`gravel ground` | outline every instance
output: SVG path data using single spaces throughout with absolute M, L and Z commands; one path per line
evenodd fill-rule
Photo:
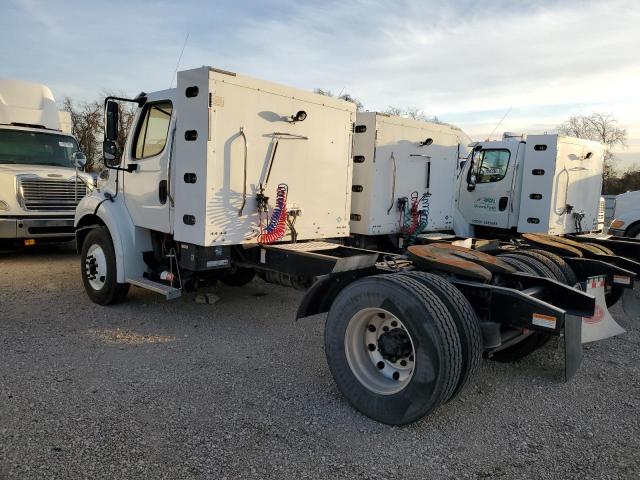
M 519 364 L 506 365 L 486 361 L 462 395 L 419 423 L 403 428 L 388 427 L 367 419 L 348 406 L 334 386 L 324 358 L 322 336 L 324 316 L 293 321 L 301 293 L 256 281 L 242 289 L 219 287 L 215 291 L 222 299 L 217 305 L 195 304 L 193 294 L 169 303 L 155 295 L 132 287 L 128 303 L 106 308 L 90 303 L 82 288 L 76 255 L 68 248 L 52 247 L 27 253 L 0 253 L 0 479 L 59 478 L 67 479 L 130 478 L 152 479 L 321 478 L 638 478 L 640 474 L 640 369 L 640 325 L 625 335 L 586 346 L 583 367 L 571 383 L 561 382 L 561 354 L 556 341 Z M 630 318 L 617 308 L 613 313 L 628 326 Z

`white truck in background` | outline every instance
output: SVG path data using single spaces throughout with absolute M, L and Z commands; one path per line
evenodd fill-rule
M 459 235 L 492 237 L 500 233 L 541 233 L 553 235 L 579 234 L 598 231 L 601 227 L 602 204 L 601 197 L 604 146 L 596 142 L 553 134 L 525 135 L 506 132 L 501 141 L 488 141 L 472 144 L 473 152 L 460 173 L 457 187 L 455 231 Z
M 523 234 L 568 235 L 603 232 L 604 203 L 600 196 L 603 164 L 603 146 L 595 142 L 552 134 L 526 136 L 507 132 L 500 141 L 473 142 L 458 128 L 452 125 L 423 122 L 371 112 L 358 112 L 354 135 L 352 209 L 350 231 L 359 241 L 357 247 L 382 248 L 383 244 L 371 242 L 375 237 L 399 249 L 422 240 L 446 238 L 437 233 L 454 234 L 458 237 L 508 240 Z
M 0 243 L 10 245 L 21 245 L 28 246 L 43 242 L 68 241 L 74 238 L 73 222 L 75 207 L 92 186 L 91 176 L 78 171 L 83 169 L 86 159 L 79 149 L 75 138 L 70 134 L 71 120 L 67 113 L 58 111 L 51 90 L 45 85 L 10 79 L 0 79 Z
M 608 231 L 610 235 L 640 239 L 640 190 L 623 193 L 617 196 L 616 195 L 614 208 L 613 219 Z

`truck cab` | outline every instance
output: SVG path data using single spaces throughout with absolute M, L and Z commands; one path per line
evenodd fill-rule
M 533 135 L 521 135 L 506 132 L 500 141 L 477 142 L 471 145 L 472 151 L 458 175 L 457 194 L 455 202 L 454 226 L 457 233 L 469 236 L 490 232 L 546 233 L 556 235 L 591 232 L 598 229 L 599 220 L 603 162 L 603 146 L 595 142 L 553 134 Z
M 73 222 L 75 207 L 93 184 L 90 176 L 80 171 L 87 160 L 79 150 L 77 140 L 62 128 L 70 126 L 70 119 L 57 110 L 51 90 L 43 85 L 15 80 L 1 79 L 0 84 L 0 242 L 9 245 L 32 245 L 43 242 L 68 241 L 74 238 Z
M 615 198 L 614 217 L 609 229 L 608 233 L 617 236 L 623 236 L 633 238 L 640 239 L 640 191 L 630 191 L 619 195 Z

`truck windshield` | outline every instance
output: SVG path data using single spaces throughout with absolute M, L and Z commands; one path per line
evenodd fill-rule
M 14 164 L 60 166 L 74 168 L 73 155 L 78 149 L 77 143 L 73 137 L 67 135 L 19 130 L 6 129 L 0 131 L 0 164 Z

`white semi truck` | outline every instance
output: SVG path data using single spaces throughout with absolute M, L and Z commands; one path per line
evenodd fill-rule
M 614 210 L 613 215 L 614 217 L 608 230 L 609 234 L 620 237 L 627 237 L 633 239 L 640 240 L 640 191 L 629 191 L 616 196 L 614 203 Z
M 92 185 L 91 177 L 77 171 L 82 169 L 86 160 L 73 136 L 68 131 L 63 131 L 61 125 L 69 127 L 70 119 L 57 109 L 54 98 L 49 88 L 43 85 L 16 80 L 0 79 L 0 242 L 5 244 L 32 245 L 42 242 L 74 240 L 73 216 L 76 206 Z
M 505 133 L 501 141 L 473 142 L 460 130 L 450 125 L 436 124 L 366 112 L 358 115 L 358 124 L 354 136 L 354 181 L 351 229 L 352 234 L 368 236 L 383 235 L 397 235 L 396 243 L 401 246 L 406 237 L 408 215 L 413 199 L 424 212 L 424 220 L 417 230 L 421 232 L 450 232 L 462 237 L 507 238 L 513 234 L 534 233 L 561 235 L 592 232 L 602 228 L 599 222 L 603 159 L 603 146 L 595 142 L 550 134 L 529 136 Z M 456 160 L 466 157 L 460 169 Z M 389 197 L 385 203 L 382 198 L 385 194 Z
M 454 127 L 425 125 L 368 113 L 357 116 L 353 104 L 209 67 L 178 72 L 178 87 L 129 99 L 106 98 L 104 157 L 111 175 L 77 206 L 75 220 L 83 283 L 90 299 L 104 306 L 124 299 L 131 284 L 159 292 L 169 299 L 212 279 L 238 286 L 248 283 L 256 272 L 267 281 L 308 289 L 296 315 L 302 317 L 328 312 L 325 330 L 325 354 L 337 386 L 354 407 L 374 419 L 395 425 L 416 421 L 459 393 L 474 371 L 482 354 L 519 353 L 518 345 L 537 344 L 552 334 L 564 336 L 566 377 L 571 377 L 581 364 L 582 319 L 595 317 L 596 298 L 562 281 L 520 269 L 494 255 L 446 243 L 418 244 L 420 231 L 456 228 L 447 212 L 454 202 L 447 189 L 453 189 L 459 157 L 466 151 L 464 134 Z M 412 230 L 407 254 L 397 253 L 397 245 L 380 252 L 346 245 L 350 242 L 397 238 L 394 225 Z M 116 151 L 119 101 L 135 102 L 139 107 L 123 152 Z M 632 285 L 635 273 L 603 261 L 579 257 L 591 269 L 602 268 L 603 280 L 619 273 Z M 377 120 L 387 123 L 389 130 L 366 140 Z M 572 271 L 559 256 L 549 264 Z M 430 219 L 420 207 L 428 197 Z M 403 178 L 406 165 L 412 168 L 411 178 Z M 410 127 L 411 135 L 403 139 L 403 125 Z

